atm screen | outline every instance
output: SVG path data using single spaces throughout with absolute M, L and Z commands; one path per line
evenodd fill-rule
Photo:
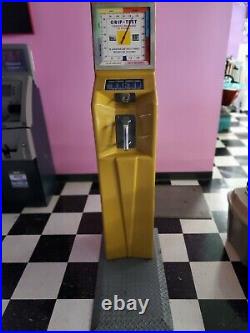
M 2 93 L 3 97 L 10 97 L 11 95 L 11 85 L 9 85 L 3 84 L 2 87 Z
M 3 71 L 10 72 L 22 72 L 27 71 L 27 65 L 26 63 L 24 51 L 20 49 L 7 49 L 3 50 Z

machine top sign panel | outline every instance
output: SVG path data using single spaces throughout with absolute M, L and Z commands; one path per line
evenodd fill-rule
M 96 7 L 94 13 L 94 39 L 96 65 L 100 67 L 116 67 L 123 68 L 127 67 L 140 68 L 148 68 L 151 64 L 151 15 L 152 7 L 142 5 L 138 7 Z

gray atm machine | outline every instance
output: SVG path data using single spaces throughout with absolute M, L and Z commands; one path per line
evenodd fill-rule
M 3 76 L 2 81 L 2 191 L 3 211 L 13 211 L 26 205 L 31 206 L 43 206 L 48 204 L 50 197 L 53 193 L 55 184 L 55 173 L 48 138 L 41 100 L 40 93 L 38 88 L 34 80 L 33 65 L 31 54 L 26 45 L 10 44 L 2 46 L 2 72 Z

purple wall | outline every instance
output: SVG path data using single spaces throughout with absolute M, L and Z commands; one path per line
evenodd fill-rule
M 157 171 L 163 172 L 208 171 L 212 169 L 221 97 L 221 91 L 231 13 L 232 3 L 158 3 L 157 8 L 157 48 L 156 53 L 157 61 L 156 68 L 159 103 L 158 148 Z M 88 3 L 31 3 L 31 13 L 33 20 L 35 35 L 4 37 L 2 42 L 28 43 L 33 51 L 36 68 L 36 77 L 41 91 L 49 134 L 57 173 L 91 173 L 96 172 L 95 154 L 90 107 L 92 88 L 94 77 L 93 69 L 90 12 Z
M 243 35 L 243 30 L 246 13 L 246 8 L 242 3 L 238 2 L 234 2 L 233 4 L 231 21 L 230 28 L 228 45 L 227 54 L 229 56 L 233 55 L 234 59 L 238 57 L 238 52 L 240 43 L 244 43 L 247 42 L 245 37 Z

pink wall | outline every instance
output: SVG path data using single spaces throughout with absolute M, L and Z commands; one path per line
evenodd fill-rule
M 157 8 L 157 48 L 156 52 L 157 62 L 156 70 L 159 101 L 158 148 L 157 172 L 211 171 L 212 167 L 221 98 L 221 91 L 231 12 L 231 3 L 158 3 Z M 57 173 L 91 173 L 96 172 L 95 154 L 90 107 L 92 88 L 94 78 L 92 56 L 91 28 L 89 3 L 30 3 L 35 35 L 3 37 L 3 42 L 16 43 L 27 43 L 32 47 L 36 68 L 36 78 L 41 91 L 52 150 Z
M 158 162 L 157 167 L 158 171 L 211 171 L 212 169 L 220 107 L 225 60 L 231 11 L 231 3 L 214 3 L 162 3 L 157 6 L 157 35 L 158 39 L 157 62 L 157 75 L 159 103 L 158 144 Z
M 234 58 L 238 58 L 238 52 L 240 43 L 246 43 L 247 39 L 243 34 L 244 23 L 246 14 L 246 6 L 241 2 L 234 2 L 233 5 L 231 21 L 230 28 L 228 46 L 227 53 L 228 57 L 232 55 Z

